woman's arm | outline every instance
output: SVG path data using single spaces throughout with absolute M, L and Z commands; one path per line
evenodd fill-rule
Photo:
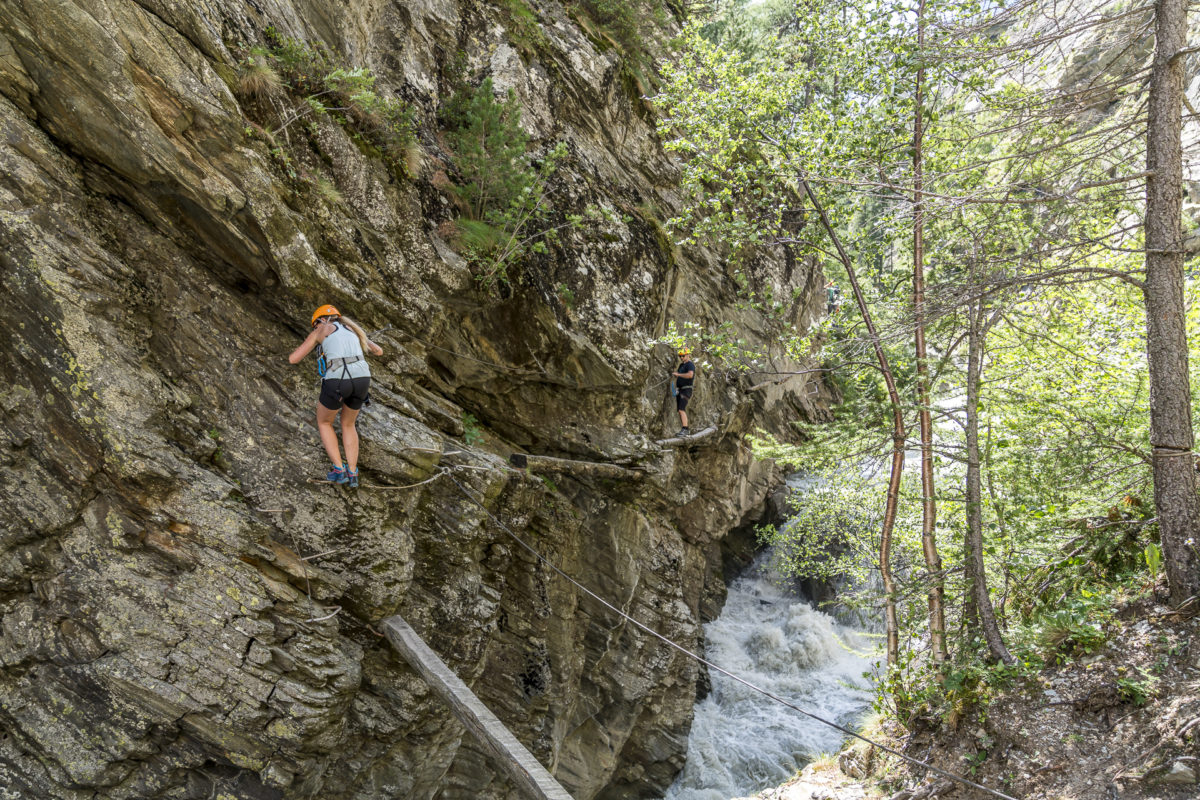
M 372 355 L 379 356 L 383 355 L 383 350 L 380 345 L 379 345 L 373 341 L 368 339 L 368 349 Z
M 324 323 L 314 328 L 313 330 L 297 348 L 289 355 L 288 359 L 291 364 L 297 364 L 304 358 L 330 333 L 335 329 L 334 326 L 328 323 Z

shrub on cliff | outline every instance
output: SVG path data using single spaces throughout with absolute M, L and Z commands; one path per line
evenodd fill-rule
M 520 105 L 511 89 L 499 100 L 489 77 L 477 87 L 462 84 L 448 102 L 442 116 L 446 127 L 445 140 L 459 174 L 459 182 L 452 190 L 465 213 L 455 223 L 459 246 L 476 269 L 476 276 L 488 291 L 507 282 L 509 268 L 530 253 L 547 253 L 547 243 L 556 241 L 561 230 L 582 224 L 583 216 L 566 214 L 554 219 L 548 201 L 548 184 L 568 152 L 565 144 L 559 143 L 534 164 L 527 153 L 528 137 L 520 126 Z
M 368 67 L 344 64 L 322 44 L 305 42 L 284 36 L 272 27 L 265 31 L 266 45 L 253 47 L 239 66 L 239 94 L 269 103 L 279 115 L 271 136 L 285 135 L 295 123 L 321 116 L 329 116 L 345 128 L 353 139 L 377 149 L 382 158 L 407 173 L 408 151 L 415 143 L 415 122 L 413 110 L 407 103 L 381 95 L 376 87 L 376 78 Z M 277 97 L 279 88 L 287 91 L 286 100 Z
M 487 77 L 478 87 L 461 86 L 452 96 L 443 113 L 446 126 L 445 138 L 463 182 L 454 190 L 472 220 L 485 220 L 489 214 L 504 210 L 536 181 L 536 173 L 530 166 L 527 154 L 528 138 L 520 126 L 520 106 L 511 88 L 502 100 L 496 100 L 492 79 Z

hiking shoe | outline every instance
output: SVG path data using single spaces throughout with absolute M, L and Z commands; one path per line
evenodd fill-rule
M 359 474 L 357 470 L 349 470 L 345 473 L 349 488 L 355 489 L 359 488 Z
M 689 428 L 685 427 L 678 432 L 677 436 L 681 437 L 685 437 L 690 436 Z
M 342 467 L 336 467 L 327 472 L 327 476 L 326 479 L 330 482 L 336 484 L 345 484 L 349 478 L 344 464 Z

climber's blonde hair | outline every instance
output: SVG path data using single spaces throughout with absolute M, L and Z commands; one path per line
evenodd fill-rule
M 357 337 L 360 343 L 364 355 L 369 352 L 369 339 L 363 329 L 355 322 L 343 315 L 338 317 L 338 321 L 354 333 Z

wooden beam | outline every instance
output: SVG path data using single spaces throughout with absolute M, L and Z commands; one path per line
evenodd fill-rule
M 567 473 L 588 477 L 595 477 L 637 481 L 642 479 L 645 475 L 644 471 L 627 469 L 614 464 L 565 459 L 536 455 L 514 453 L 510 457 L 510 463 L 514 466 L 536 471 Z
M 503 767 L 513 781 L 527 796 L 536 800 L 573 800 L 570 796 L 537 760 L 475 695 L 466 685 L 424 642 L 400 616 L 392 616 L 382 622 L 386 638 L 433 690 L 447 702 L 458 719 L 479 741 L 498 764 Z
M 687 436 L 681 436 L 673 437 L 656 441 L 656 444 L 662 446 L 688 446 L 699 440 L 707 438 L 715 434 L 718 430 L 716 426 L 712 426 Z

